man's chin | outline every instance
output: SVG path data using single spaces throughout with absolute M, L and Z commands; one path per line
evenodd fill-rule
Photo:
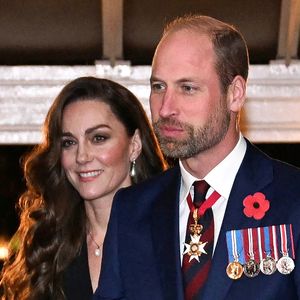
M 181 157 L 182 153 L 182 147 L 177 143 L 172 142 L 168 141 L 170 142 L 164 142 L 160 143 L 161 149 L 165 156 L 176 159 Z

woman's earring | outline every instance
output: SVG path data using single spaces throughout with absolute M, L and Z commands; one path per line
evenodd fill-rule
M 135 167 L 136 163 L 135 158 L 131 163 L 130 175 L 132 178 L 136 176 L 136 171 Z

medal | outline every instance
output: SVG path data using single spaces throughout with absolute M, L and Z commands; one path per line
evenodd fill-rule
M 252 278 L 258 275 L 260 271 L 260 267 L 258 263 L 253 259 L 249 259 L 244 265 L 244 273 L 247 277 Z
M 272 250 L 274 252 L 272 245 L 272 238 L 271 238 L 270 237 L 270 232 L 272 237 L 272 229 L 269 227 L 265 227 L 261 229 L 263 230 L 262 231 L 264 238 L 261 244 L 264 245 L 264 249 L 263 253 L 267 254 L 266 255 L 262 260 L 261 258 L 260 266 L 260 270 L 263 274 L 267 275 L 271 275 L 275 273 L 276 271 L 276 262 L 275 260 L 272 256 L 271 258 L 271 254 Z
M 293 240 L 292 229 L 291 225 L 287 227 L 285 224 L 279 226 L 280 232 L 281 244 L 281 251 L 283 256 L 277 261 L 276 265 L 277 269 L 281 274 L 286 275 L 290 274 L 294 269 L 295 268 L 295 264 L 293 260 L 289 255 L 288 250 L 289 252 L 288 245 L 289 245 L 291 249 L 292 256 L 294 257 L 294 247 Z
M 260 269 L 263 274 L 268 275 L 272 275 L 276 270 L 276 262 L 271 256 L 267 256 L 267 257 L 263 259 L 260 263 Z
M 293 259 L 291 257 L 284 255 L 278 261 L 276 265 L 277 269 L 281 274 L 286 275 L 290 274 L 293 270 L 294 270 L 295 266 Z
M 206 201 L 204 201 L 202 205 L 198 208 L 195 207 L 192 201 L 190 193 L 187 198 L 188 206 L 189 204 L 190 211 L 194 220 L 194 224 L 191 224 L 188 228 L 190 232 L 190 239 L 191 239 L 189 243 L 184 243 L 185 249 L 182 255 L 189 254 L 189 263 L 194 259 L 200 263 L 199 257 L 200 258 L 202 254 L 207 254 L 206 250 L 203 248 L 207 245 L 207 241 L 203 242 L 200 240 L 202 235 L 201 234 L 203 227 L 201 224 L 198 224 L 198 219 L 204 214 L 207 209 L 212 207 L 215 202 L 221 197 L 215 190 Z
M 208 254 L 207 253 L 204 248 L 207 243 L 208 242 L 202 243 L 200 240 L 201 235 L 191 235 L 191 240 L 189 244 L 185 243 L 186 250 L 182 253 L 185 254 L 187 253 L 190 256 L 189 261 L 190 262 L 194 259 L 200 262 L 199 258 L 203 253 L 206 254 Z
M 260 271 L 259 265 L 256 261 L 254 257 L 255 257 L 254 252 L 254 247 L 253 230 L 255 230 L 256 229 L 249 228 L 244 230 L 243 231 L 243 235 L 245 235 L 245 247 L 248 247 L 248 255 L 250 258 L 244 265 L 244 273 L 247 277 L 252 278 L 258 275 Z M 254 240 L 257 241 L 257 239 Z
M 226 272 L 229 278 L 235 280 L 240 279 L 243 274 L 243 266 L 237 261 L 233 261 L 235 262 L 232 262 L 227 265 Z
M 200 262 L 199 258 L 203 253 L 207 255 L 207 253 L 204 248 L 207 243 L 208 242 L 204 242 L 204 243 L 200 241 L 201 236 L 201 232 L 203 228 L 203 226 L 199 224 L 198 223 L 198 218 L 197 213 L 198 209 L 194 208 L 193 214 L 194 224 L 190 225 L 189 229 L 191 233 L 190 237 L 191 239 L 190 243 L 185 243 L 186 250 L 182 253 L 185 254 L 187 253 L 190 257 L 189 262 L 193 259 L 198 260 L 196 261 Z
M 240 279 L 243 274 L 244 270 L 243 265 L 244 261 L 243 246 L 242 247 L 243 241 L 241 231 L 232 230 L 227 232 L 226 233 L 226 238 L 229 257 L 229 262 L 226 268 L 226 272 L 229 278 L 235 280 Z M 239 262 L 239 261 L 239 256 L 240 254 L 241 262 Z

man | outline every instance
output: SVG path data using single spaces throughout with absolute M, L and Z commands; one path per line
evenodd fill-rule
M 162 149 L 166 156 L 180 160 L 178 165 L 148 182 L 120 191 L 115 198 L 104 249 L 104 255 L 99 287 L 95 294 L 95 299 L 160 300 L 203 299 L 207 300 L 234 299 L 300 299 L 300 268 L 298 255 L 300 244 L 300 173 L 298 169 L 270 158 L 257 149 L 241 135 L 238 124 L 239 114 L 244 104 L 248 71 L 248 53 L 244 40 L 239 32 L 231 26 L 207 16 L 189 16 L 174 20 L 166 29 L 153 57 L 150 101 L 153 124 Z

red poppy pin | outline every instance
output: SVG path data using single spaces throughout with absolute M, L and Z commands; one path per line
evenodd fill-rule
M 252 217 L 257 220 L 258 220 L 262 219 L 267 211 L 269 210 L 270 206 L 269 200 L 267 200 L 264 194 L 260 192 L 257 192 L 252 195 L 248 195 L 243 201 L 244 209 L 243 211 L 246 216 L 250 218 Z

